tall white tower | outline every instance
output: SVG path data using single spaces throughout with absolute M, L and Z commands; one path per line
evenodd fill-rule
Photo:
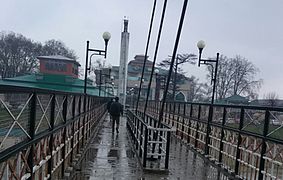
M 121 42 L 120 57 L 119 76 L 118 94 L 120 101 L 125 108 L 126 98 L 127 78 L 128 68 L 128 59 L 129 41 L 128 24 L 128 20 L 126 19 L 124 19 L 124 30 L 121 34 Z

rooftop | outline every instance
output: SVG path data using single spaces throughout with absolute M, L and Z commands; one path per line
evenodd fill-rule
M 83 93 L 84 91 L 84 80 L 70 77 L 70 76 L 61 75 L 47 74 L 42 74 L 38 73 L 40 74 L 33 74 L 15 77 L 13 78 L 8 78 L 1 80 L 0 81 L 0 85 L 10 85 L 12 86 L 23 87 L 41 89 L 57 91 L 73 93 Z M 87 94 L 94 95 L 98 95 L 99 91 L 97 87 L 93 86 L 90 82 L 88 82 L 87 89 Z M 111 94 L 107 94 L 107 92 L 104 92 L 103 87 L 101 90 L 101 95 L 112 96 Z
M 65 57 L 61 55 L 52 55 L 50 56 L 40 56 L 36 57 L 39 59 L 46 60 L 56 60 L 73 62 L 79 65 L 80 67 L 80 64 L 74 59 L 70 59 L 72 58 Z

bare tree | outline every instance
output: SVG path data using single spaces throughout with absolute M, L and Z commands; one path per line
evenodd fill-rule
M 247 96 L 251 97 L 256 95 L 257 90 L 261 87 L 262 81 L 261 79 L 255 79 L 256 75 L 259 71 L 252 62 L 248 61 L 247 59 L 243 57 L 238 55 L 233 58 L 227 58 L 226 56 L 220 55 L 219 62 L 217 78 L 217 84 L 216 98 L 221 99 L 231 95 L 238 95 Z M 212 67 L 208 66 L 208 78 L 211 78 Z
M 209 95 L 208 95 L 210 91 L 211 90 L 206 83 L 200 83 L 198 79 L 194 76 L 192 76 L 188 78 L 190 83 L 189 83 L 190 85 L 189 90 L 187 96 L 187 100 L 191 102 L 195 102 L 193 101 L 200 102 L 205 102 L 209 101 Z
M 46 56 L 49 55 L 61 55 L 72 59 L 77 60 L 78 58 L 73 50 L 69 49 L 62 41 L 58 40 L 56 40 L 52 39 L 45 42 L 42 49 L 41 54 Z
M 197 58 L 195 54 L 178 54 L 173 68 L 174 72 L 173 76 L 171 81 L 173 82 L 172 93 L 172 98 L 174 101 L 175 97 L 175 93 L 178 88 L 177 83 L 178 85 L 178 82 L 182 81 L 187 78 L 185 77 L 185 73 L 182 67 L 185 63 L 195 64 Z M 164 60 L 158 64 L 159 67 L 164 68 L 169 68 L 171 63 L 172 57 L 169 56 L 169 57 Z
M 0 67 L 1 77 L 4 78 L 14 77 L 17 76 L 34 71 L 34 70 L 38 65 L 37 58 L 35 58 L 39 55 L 41 48 L 41 44 L 36 42 L 34 42 L 30 39 L 27 38 L 20 34 L 16 34 L 12 32 L 8 33 L 2 32 L 0 34 Z
M 260 71 L 252 63 L 245 58 L 238 55 L 236 57 L 232 59 L 233 67 L 235 67 L 234 71 L 233 82 L 233 94 L 244 94 L 248 95 L 261 87 L 262 81 L 260 80 L 255 80 L 255 75 Z
M 63 42 L 54 40 L 48 40 L 42 47 L 42 44 L 38 42 L 34 42 L 33 40 L 27 38 L 20 34 L 17 34 L 13 32 L 5 33 L 7 32 L 0 32 L 0 74 L 2 78 L 6 78 L 18 76 L 28 73 L 36 71 L 38 64 L 37 56 L 42 55 L 62 55 L 70 58 L 77 59 L 77 58 L 73 50 L 68 49 Z
M 273 107 L 278 105 L 279 98 L 277 97 L 279 97 L 277 93 L 275 92 L 271 92 L 267 93 L 265 96 L 264 94 L 264 98 L 266 101 L 266 105 Z

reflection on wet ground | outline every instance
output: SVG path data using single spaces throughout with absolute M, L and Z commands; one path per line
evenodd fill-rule
M 96 137 L 92 139 L 88 150 L 85 155 L 85 159 L 82 165 L 81 171 L 77 172 L 74 179 L 107 180 L 130 180 L 134 179 L 145 180 L 186 180 L 190 179 L 195 180 L 219 180 L 230 179 L 225 176 L 216 168 L 207 161 L 200 157 L 187 146 L 179 142 L 174 136 L 171 140 L 169 168 L 169 173 L 163 174 L 143 172 L 139 164 L 134 151 L 132 151 L 129 137 L 126 128 L 126 118 L 121 119 L 120 129 L 120 133 L 112 133 L 111 128 L 111 123 L 108 116 L 103 123 Z

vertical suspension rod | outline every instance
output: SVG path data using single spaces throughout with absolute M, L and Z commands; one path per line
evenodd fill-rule
M 167 0 L 164 0 L 163 8 L 162 13 L 162 14 L 160 22 L 159 30 L 157 40 L 155 49 L 154 58 L 152 66 L 151 73 L 150 77 L 147 91 L 147 95 L 145 104 L 144 109 L 144 118 L 145 116 L 145 115 L 147 108 L 148 101 L 151 87 L 152 79 L 157 56 L 159 45 L 160 40 L 163 26 L 163 23 L 165 15 L 167 3 Z
M 173 68 L 175 61 L 176 56 L 179 42 L 181 34 L 183 24 L 185 15 L 188 2 L 188 0 L 184 0 L 183 6 L 181 14 L 181 16 L 178 29 L 176 38 L 174 47 L 173 52 L 172 58 L 168 75 L 166 85 L 165 90 L 163 94 L 162 103 L 160 111 L 158 120 L 158 124 L 157 127 L 160 127 L 163 116 L 164 107 L 168 91 L 169 84 Z
M 138 96 L 136 104 L 136 112 L 137 114 L 139 99 L 140 99 L 140 95 L 142 86 L 142 82 L 144 75 L 145 66 L 147 58 L 148 51 L 149 45 L 151 34 L 152 28 L 155 12 L 157 0 L 154 0 L 154 2 L 152 12 L 150 23 L 150 25 L 148 35 L 146 47 L 144 61 L 143 65 L 142 74 L 140 81 L 139 91 L 138 92 Z

